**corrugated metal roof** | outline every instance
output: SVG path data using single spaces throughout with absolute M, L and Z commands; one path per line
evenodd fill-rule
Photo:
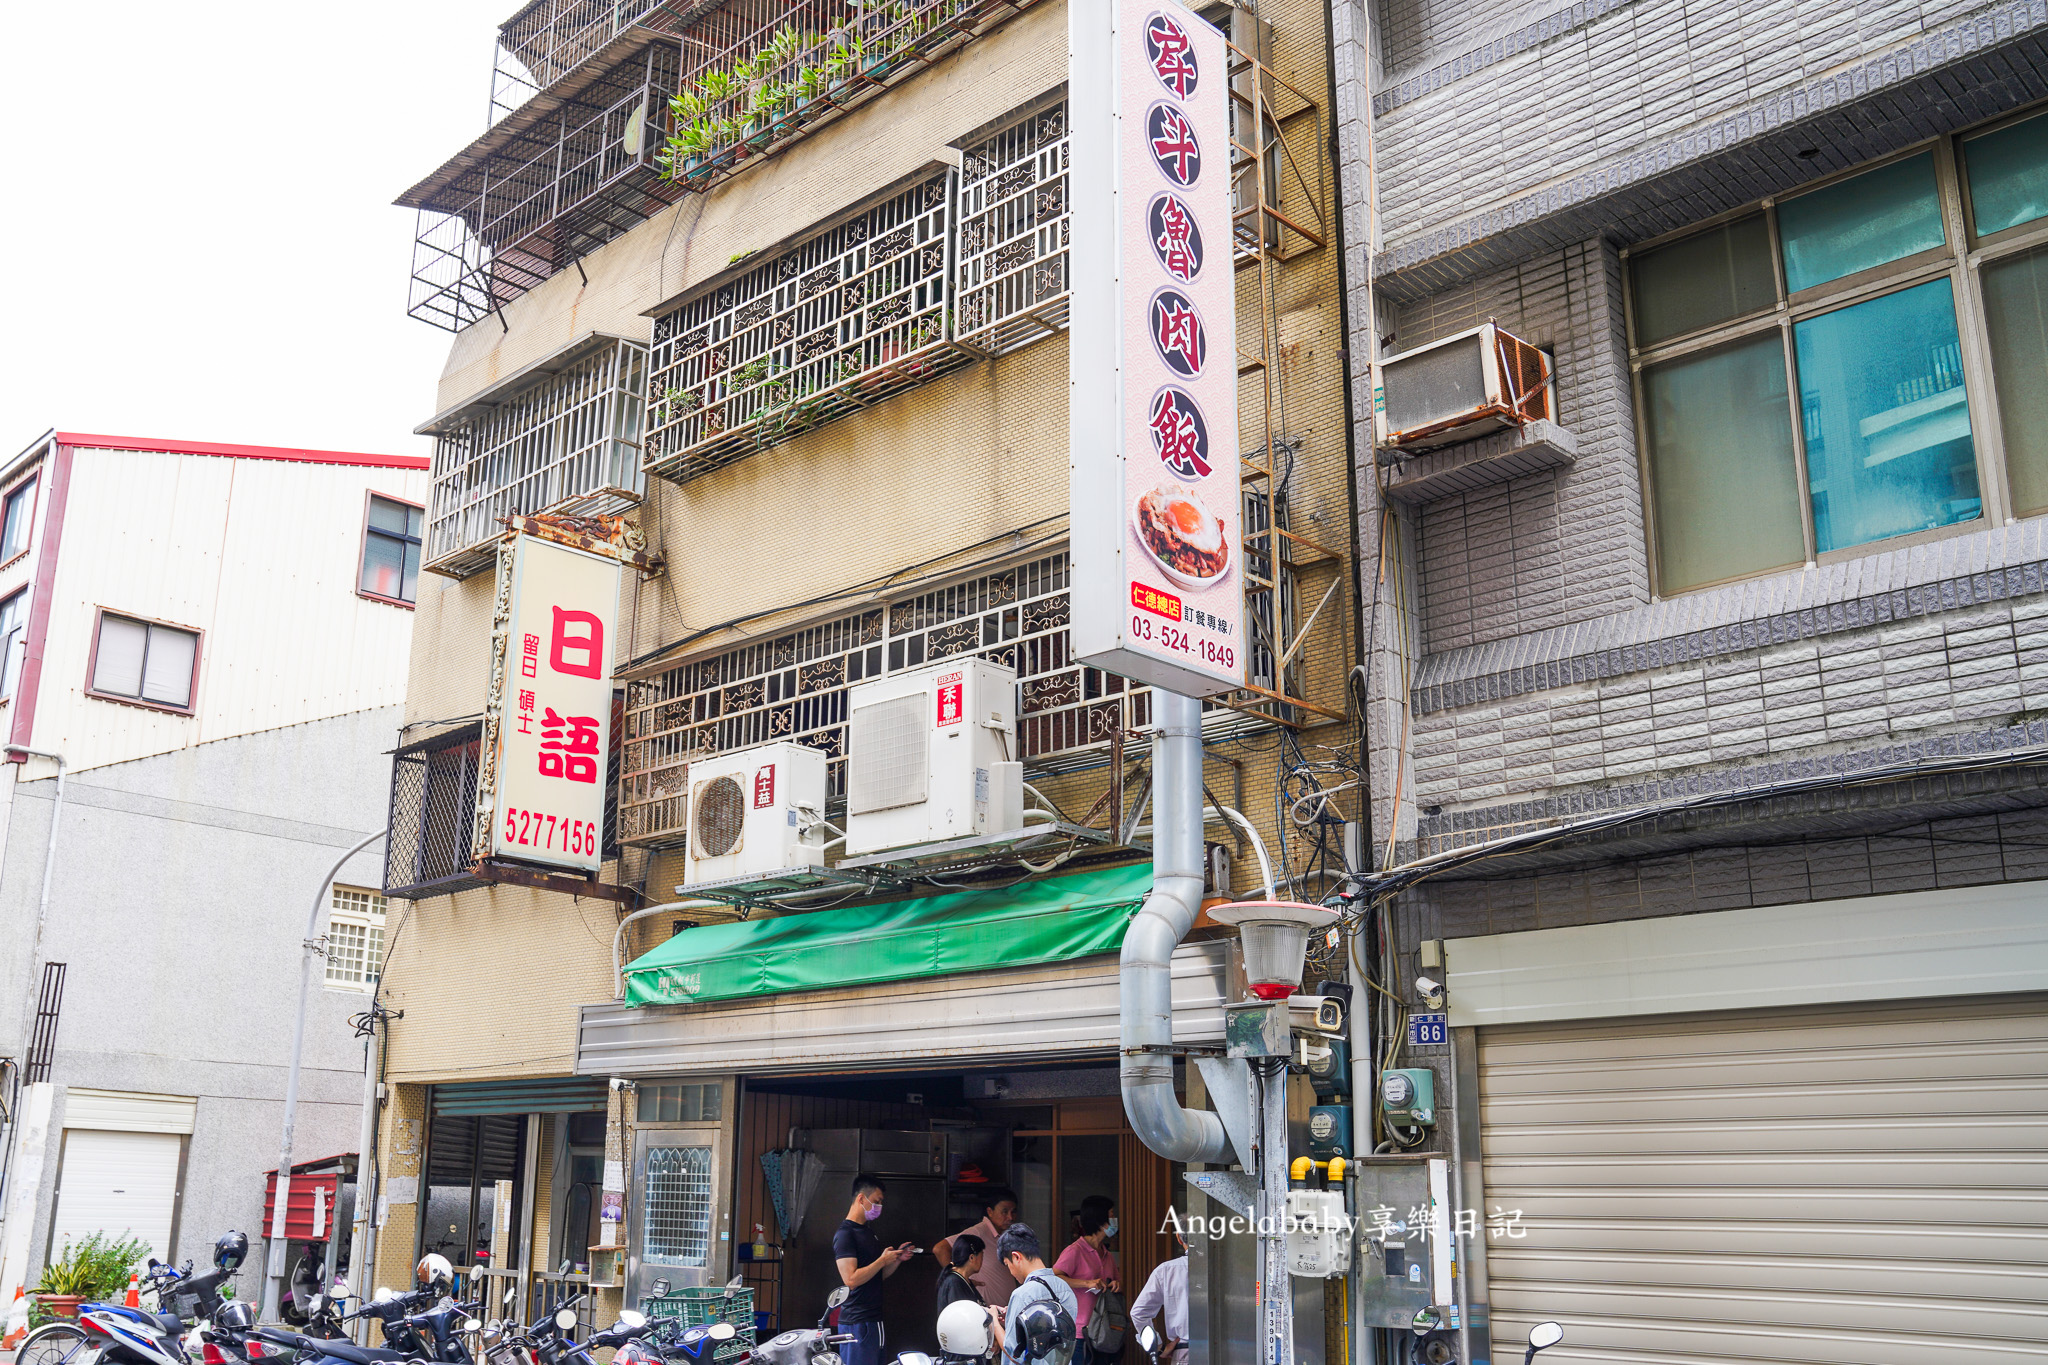
M 74 447 L 283 461 L 425 470 L 431 465 L 427 457 L 232 444 L 75 433 L 58 431 L 53 436 L 58 443 Z

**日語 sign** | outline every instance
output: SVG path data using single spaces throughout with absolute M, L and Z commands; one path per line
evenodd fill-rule
M 516 544 L 504 664 L 505 676 L 499 721 L 496 804 L 492 816 L 492 855 L 593 873 L 600 865 L 611 721 L 613 630 L 621 571 L 618 562 L 524 534 Z

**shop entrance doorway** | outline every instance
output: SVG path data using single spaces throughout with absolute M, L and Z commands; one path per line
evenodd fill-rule
M 927 1248 L 979 1222 L 990 1190 L 1002 1186 L 1018 1195 L 1020 1218 L 1039 1232 L 1049 1263 L 1078 1235 L 1077 1218 L 1085 1198 L 1101 1195 L 1114 1201 L 1119 1232 L 1109 1246 L 1129 1302 L 1158 1263 L 1179 1252 L 1165 1224 L 1183 1169 L 1152 1154 L 1126 1125 L 1111 1055 L 1048 1066 L 978 1064 L 974 1071 L 903 1071 L 859 1076 L 759 1077 L 744 1082 L 733 1196 L 737 1267 L 775 1330 L 814 1324 L 838 1279 L 829 1244 L 852 1196 L 848 1184 L 855 1163 L 879 1167 L 887 1189 L 885 1216 L 875 1233 L 885 1244 L 910 1239 Z M 888 1283 L 885 1304 L 890 1350 L 935 1349 L 936 1288 L 943 1269 L 929 1253 L 904 1266 Z M 782 1226 L 761 1157 L 791 1151 L 819 1152 L 830 1170 L 793 1231 Z

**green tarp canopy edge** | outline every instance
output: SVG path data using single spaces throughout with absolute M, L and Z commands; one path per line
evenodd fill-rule
M 636 959 L 624 969 L 627 1006 L 697 1003 L 921 978 L 939 975 L 1055 962 L 1120 950 L 1125 928 L 1153 879 L 1150 862 L 1031 881 L 1013 888 L 957 893 L 865 906 L 691 928 Z

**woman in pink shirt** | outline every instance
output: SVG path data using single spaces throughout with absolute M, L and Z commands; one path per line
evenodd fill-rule
M 1104 1246 L 1117 1229 L 1113 1206 L 1097 1200 L 1086 1202 L 1079 1215 L 1080 1237 L 1064 1248 L 1052 1268 L 1075 1292 L 1077 1300 L 1076 1329 L 1083 1334 L 1071 1365 L 1096 1365 L 1097 1357 L 1085 1339 L 1085 1331 L 1100 1291 L 1119 1289 L 1115 1262 Z

